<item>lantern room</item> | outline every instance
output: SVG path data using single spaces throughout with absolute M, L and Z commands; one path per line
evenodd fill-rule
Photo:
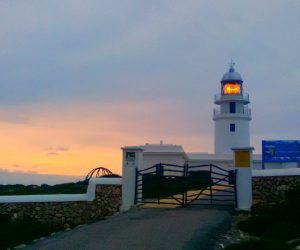
M 221 81 L 221 94 L 224 95 L 242 95 L 243 93 L 243 84 L 242 86 L 243 81 L 241 75 L 237 72 L 235 72 L 234 67 L 234 63 L 231 63 L 231 65 L 229 71 L 230 72 L 225 73 Z

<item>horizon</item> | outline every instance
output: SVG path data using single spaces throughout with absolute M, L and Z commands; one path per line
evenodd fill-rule
M 122 168 L 122 156 L 121 147 L 163 141 L 169 144 L 182 145 L 186 152 L 213 152 L 214 125 L 212 120 L 214 95 L 220 93 L 220 81 L 224 73 L 228 71 L 231 58 L 236 62 L 235 69 L 243 76 L 245 92 L 250 94 L 250 106 L 252 110 L 251 133 L 251 146 L 255 146 L 255 154 L 261 154 L 261 140 L 299 140 L 300 108 L 298 100 L 300 72 L 298 67 L 300 30 L 299 25 L 300 2 L 275 0 L 272 4 L 255 1 L 236 2 L 232 0 L 224 2 L 206 1 L 155 1 L 151 2 L 128 0 L 117 2 L 92 0 L 88 2 L 62 0 L 49 2 L 37 2 L 1 1 L 0 6 L 0 128 L 0 172 L 29 175 L 85 176 L 91 169 L 102 166 L 120 175 Z
M 81 181 L 85 179 L 85 176 L 60 175 L 48 174 L 43 174 L 28 172 L 11 172 L 6 170 L 0 169 L 0 185 L 12 185 L 16 184 L 29 185 L 40 185 L 45 184 L 52 185 L 65 183 L 76 182 Z

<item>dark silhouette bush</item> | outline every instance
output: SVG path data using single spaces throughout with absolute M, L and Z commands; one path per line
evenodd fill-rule
M 257 240 L 250 240 L 248 241 L 243 242 L 236 244 L 230 245 L 230 246 L 225 249 L 227 250 L 291 250 L 291 249 L 288 245 L 283 242 L 277 241 Z
M 3 224 L 4 225 L 10 221 L 10 216 L 5 214 L 0 214 L 0 228 Z
M 37 238 L 44 237 L 49 235 L 53 232 L 57 231 L 58 228 L 47 224 L 43 224 L 28 217 L 20 218 L 13 220 L 6 220 L 6 222 L 1 225 L 0 230 L 0 249 L 6 249 L 18 245 L 22 243 L 27 243 Z
M 291 212 L 295 215 L 295 219 L 299 222 L 300 222 L 300 189 L 300 185 L 296 187 L 295 188 L 288 191 L 286 197 L 287 195 L 286 202 L 287 206 L 291 209 Z
M 41 186 L 33 185 L 29 185 L 27 186 L 19 184 L 13 185 L 0 185 L 0 195 L 24 195 L 45 194 L 67 194 L 86 193 L 88 184 L 88 180 L 85 180 L 74 183 L 67 183 L 59 184 L 51 186 L 52 185 L 42 184 Z
M 286 196 L 284 201 L 276 206 L 259 211 L 252 215 L 249 219 L 238 223 L 238 228 L 252 235 L 260 237 L 260 240 L 252 240 L 233 245 L 225 249 L 229 250 L 242 249 L 244 250 L 253 249 L 257 250 L 262 249 L 291 249 L 291 247 L 285 244 L 287 241 L 300 238 L 300 186 L 298 186 L 286 192 Z

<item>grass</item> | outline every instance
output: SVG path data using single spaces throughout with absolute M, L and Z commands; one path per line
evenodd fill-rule
M 300 186 L 299 186 L 287 192 L 285 201 L 282 203 L 274 207 L 260 211 L 254 214 L 246 221 L 241 221 L 238 225 L 239 229 L 250 234 L 259 238 L 256 240 L 251 240 L 232 245 L 226 248 L 228 250 L 247 250 L 272 249 L 279 250 L 292 249 L 291 244 L 287 244 L 288 241 L 300 238 Z
M 0 250 L 9 248 L 25 243 L 29 243 L 36 239 L 41 237 L 45 237 L 51 234 L 51 233 L 59 230 L 59 228 L 48 224 L 43 224 L 28 217 L 20 218 L 13 220 L 7 215 L 0 215 Z

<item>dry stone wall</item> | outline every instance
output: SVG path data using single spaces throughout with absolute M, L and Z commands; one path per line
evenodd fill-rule
M 253 201 L 253 209 L 261 209 L 274 206 L 275 205 L 281 203 L 284 199 L 286 191 L 300 184 L 300 175 L 296 176 L 275 176 L 253 177 L 252 179 Z
M 96 185 L 96 197 L 94 201 L 63 202 L 45 202 L 23 203 L 12 203 L 0 204 L 0 214 L 7 214 L 14 218 L 26 216 L 39 221 L 42 223 L 49 223 L 64 229 L 76 226 L 76 225 L 83 224 L 101 219 L 106 216 L 110 216 L 119 211 L 121 203 L 121 185 Z

